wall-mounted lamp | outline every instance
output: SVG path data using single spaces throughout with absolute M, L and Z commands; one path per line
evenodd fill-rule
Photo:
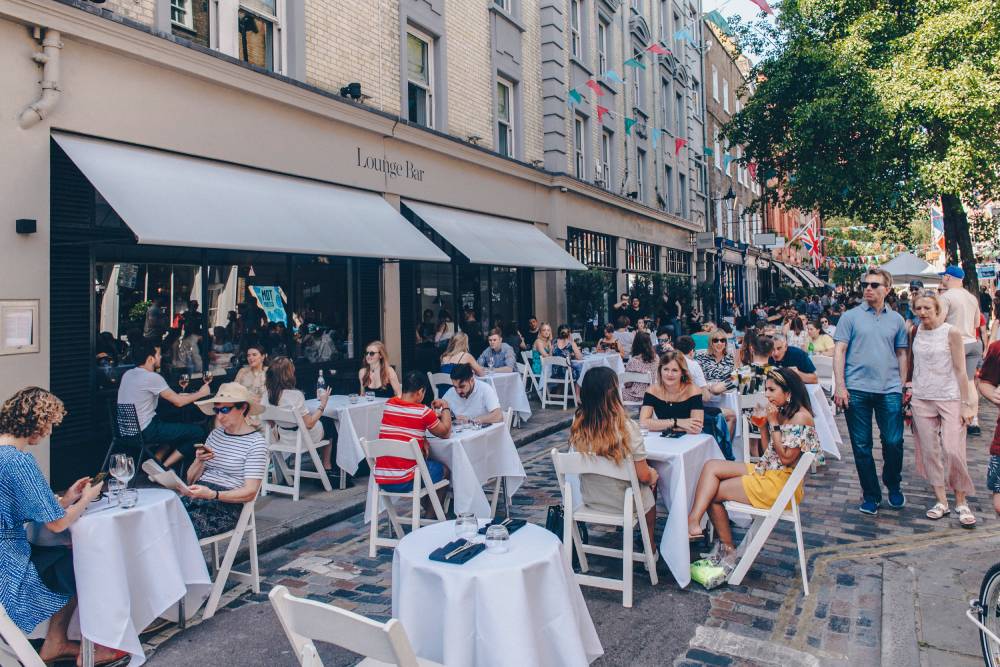
M 482 137 L 478 135 L 468 135 L 467 140 L 468 142 L 473 144 L 474 145 L 478 145 L 478 144 L 482 139 Z
M 16 234 L 33 234 L 37 232 L 37 221 L 34 219 L 17 219 L 15 225 Z

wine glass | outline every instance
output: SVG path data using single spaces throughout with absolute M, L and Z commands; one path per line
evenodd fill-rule
M 495 363 L 495 362 L 491 355 L 488 361 L 488 372 L 492 375 L 494 371 Z
M 203 379 L 205 384 L 210 385 L 213 379 L 213 375 L 211 371 L 206 370 L 203 374 Z
M 476 537 L 479 528 L 477 519 L 472 512 L 464 512 L 456 514 L 455 533 L 458 538 L 466 539 L 470 541 Z
M 110 469 L 111 474 L 122 484 L 123 488 L 127 488 L 129 482 L 135 474 L 135 469 L 134 460 L 130 457 L 124 454 L 114 455 Z
M 190 381 L 190 377 L 188 373 L 184 373 L 179 376 L 178 384 L 182 392 L 186 392 L 186 388 L 188 387 Z

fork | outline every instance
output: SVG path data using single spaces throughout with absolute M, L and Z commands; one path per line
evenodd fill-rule
M 467 540 L 466 544 L 455 549 L 444 556 L 444 560 L 448 560 L 464 551 L 472 548 L 476 544 L 473 542 Z

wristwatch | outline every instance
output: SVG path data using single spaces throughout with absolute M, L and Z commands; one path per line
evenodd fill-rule
M 673 428 L 676 429 L 678 428 L 678 420 L 675 416 L 675 418 L 673 418 Z
M 781 429 L 780 425 L 777 425 L 771 424 L 768 429 L 770 433 L 780 433 Z
M 220 496 L 220 493 L 217 489 L 215 492 L 215 496 L 214 500 L 218 500 Z

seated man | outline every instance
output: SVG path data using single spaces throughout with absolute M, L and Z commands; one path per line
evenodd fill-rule
M 773 365 L 784 368 L 793 368 L 805 384 L 818 384 L 818 378 L 814 364 L 805 351 L 800 348 L 788 345 L 787 338 L 782 334 L 774 334 L 773 339 L 773 349 L 769 362 Z
M 480 366 L 499 372 L 513 372 L 516 368 L 516 358 L 513 348 L 508 344 L 502 341 L 502 331 L 493 328 L 488 338 L 488 346 L 479 356 L 477 360 Z
M 178 394 L 170 389 L 165 379 L 159 373 L 161 358 L 159 341 L 149 341 L 145 339 L 136 344 L 134 358 L 141 364 L 126 372 L 121 379 L 117 399 L 117 404 L 134 404 L 143 440 L 149 445 L 169 446 L 172 450 L 163 462 L 167 468 L 184 459 L 191 461 L 195 458 L 194 445 L 204 440 L 205 432 L 202 426 L 197 424 L 166 422 L 156 415 L 157 401 L 161 397 L 177 407 L 182 407 L 210 395 L 210 386 L 206 383 L 195 393 Z
M 453 387 L 446 392 L 443 398 L 456 417 L 461 417 L 480 424 L 491 424 L 503 421 L 503 416 L 496 392 L 492 385 L 477 379 L 472 368 L 469 364 L 458 364 L 453 367 L 450 375 Z
M 400 396 L 390 398 L 385 405 L 380 428 L 379 438 L 407 442 L 415 439 L 426 461 L 426 465 L 432 481 L 436 483 L 449 476 L 449 472 L 444 464 L 428 458 L 429 450 L 426 436 L 427 432 L 439 437 L 448 437 L 451 433 L 452 414 L 447 402 L 442 400 L 433 401 L 435 410 L 425 404 L 425 398 L 432 393 L 426 374 L 418 371 L 410 371 L 403 378 Z M 374 479 L 385 492 L 404 493 L 412 491 L 414 476 L 417 470 L 417 463 L 413 459 L 386 456 L 377 458 L 373 472 Z
M 631 353 L 631 348 L 635 333 L 629 330 L 629 326 L 630 322 L 628 317 L 621 316 L 616 319 L 616 328 L 614 336 L 619 342 L 623 355 L 627 358 Z

